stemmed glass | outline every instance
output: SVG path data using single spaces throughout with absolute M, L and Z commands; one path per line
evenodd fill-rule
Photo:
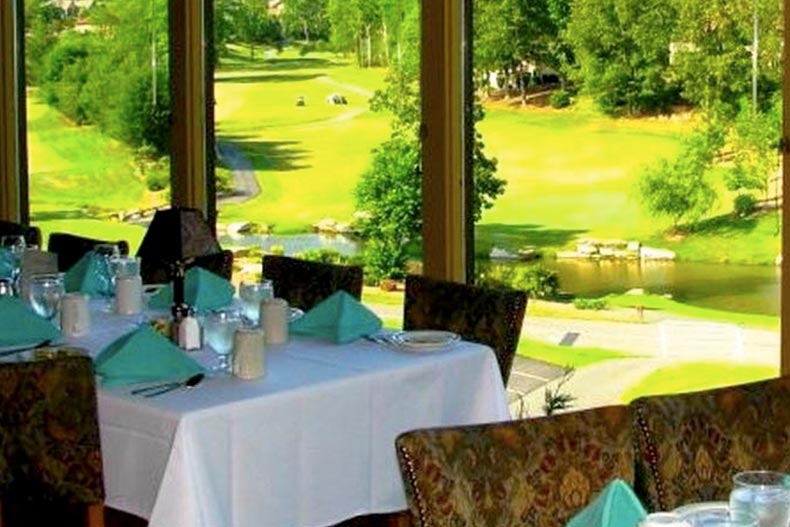
M 258 325 L 260 320 L 260 305 L 263 300 L 273 298 L 273 285 L 271 280 L 263 280 L 259 282 L 242 282 L 239 287 L 239 296 L 243 311 L 243 316 L 246 323 L 250 325 Z
M 105 308 L 109 311 L 113 311 L 114 281 L 113 269 L 111 263 L 113 259 L 120 257 L 120 252 L 116 244 L 102 243 L 94 246 L 93 251 L 100 256 L 100 264 L 97 278 L 100 285 L 100 295 L 105 298 L 106 305 Z
M 26 248 L 26 243 L 23 235 L 4 235 L 0 237 L 0 246 L 8 251 L 10 258 L 10 264 L 11 268 L 9 274 L 4 278 L 8 278 L 12 281 L 14 289 L 18 291 L 19 283 L 19 279 L 21 271 L 21 262 L 22 256 Z
M 786 527 L 790 521 L 790 475 L 780 472 L 759 470 L 740 472 L 733 477 L 734 486 L 730 495 L 729 504 L 730 509 L 733 514 L 750 514 L 758 519 L 757 527 Z
M 49 321 L 55 323 L 59 309 L 61 300 L 65 293 L 63 277 L 63 273 L 46 274 L 34 275 L 31 280 L 28 294 L 28 298 L 30 305 L 35 313 Z
M 229 355 L 232 351 L 234 335 L 236 331 L 241 325 L 242 320 L 239 311 L 232 309 L 224 309 L 211 312 L 205 316 L 203 328 L 205 339 L 208 344 L 218 356 L 218 364 L 215 371 L 226 373 L 230 371 Z

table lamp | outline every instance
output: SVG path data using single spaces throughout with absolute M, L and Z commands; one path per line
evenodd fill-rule
M 170 280 L 173 284 L 173 305 L 171 310 L 176 323 L 186 317 L 190 309 L 186 303 L 184 291 L 184 279 L 187 266 L 197 257 L 222 252 L 219 244 L 200 210 L 186 207 L 175 207 L 157 211 L 143 239 L 137 254 L 143 267 L 148 262 L 156 262 L 167 266 Z

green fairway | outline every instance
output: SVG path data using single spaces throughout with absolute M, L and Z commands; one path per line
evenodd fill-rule
M 561 366 L 578 367 L 586 366 L 611 359 L 633 357 L 633 355 L 624 354 L 617 351 L 598 348 L 560 346 L 533 339 L 520 339 L 518 347 L 518 355 L 548 362 Z
M 778 368 L 774 367 L 739 364 L 704 363 L 689 363 L 661 368 L 650 374 L 638 384 L 628 389 L 621 397 L 621 402 L 628 403 L 636 398 L 648 395 L 678 393 L 701 390 L 771 378 L 778 375 Z

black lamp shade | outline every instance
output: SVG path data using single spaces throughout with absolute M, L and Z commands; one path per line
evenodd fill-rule
M 144 260 L 167 262 L 183 262 L 192 258 L 221 252 L 220 246 L 199 209 L 180 207 L 157 211 L 145 235 L 136 256 Z

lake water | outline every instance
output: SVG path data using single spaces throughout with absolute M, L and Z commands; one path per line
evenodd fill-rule
M 778 266 L 759 266 L 682 262 L 631 262 L 568 260 L 544 260 L 543 265 L 558 272 L 562 290 L 581 297 L 598 297 L 610 293 L 621 293 L 634 288 L 642 288 L 651 293 L 671 294 L 673 298 L 684 303 L 723 310 L 774 315 L 780 315 L 780 270 Z M 219 238 L 222 244 L 249 246 L 260 245 L 265 251 L 279 245 L 284 247 L 286 254 L 321 248 L 333 249 L 343 254 L 355 254 L 359 249 L 359 243 L 350 237 L 315 234 L 286 235 L 258 235 L 239 238 Z

